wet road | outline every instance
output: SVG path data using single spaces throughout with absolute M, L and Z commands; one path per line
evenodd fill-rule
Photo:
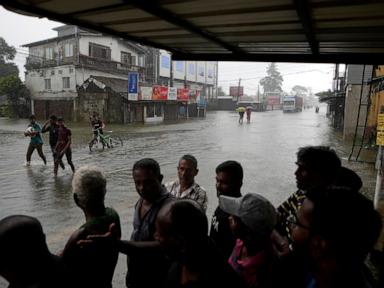
M 237 114 L 230 112 L 209 112 L 207 119 L 157 125 L 109 126 L 113 133 L 122 137 L 125 146 L 91 154 L 86 144 L 92 136 L 89 127 L 69 125 L 73 133 L 73 158 L 75 166 L 94 164 L 103 168 L 107 175 L 107 188 L 106 203 L 118 211 L 122 221 L 123 237 L 128 238 L 131 231 L 133 208 L 138 198 L 131 175 L 131 168 L 135 160 L 145 157 L 151 157 L 159 161 L 166 182 L 175 179 L 177 162 L 180 156 L 187 153 L 193 154 L 199 161 L 199 173 L 196 180 L 208 190 L 209 204 L 207 213 L 209 218 L 217 204 L 215 188 L 215 168 L 220 162 L 231 159 L 239 161 L 243 166 L 245 173 L 243 192 L 254 192 L 262 194 L 277 205 L 290 195 L 295 189 L 295 180 L 293 175 L 295 168 L 295 154 L 299 146 L 310 145 L 332 145 L 341 157 L 346 157 L 350 149 L 341 140 L 341 136 L 329 127 L 324 106 L 317 115 L 313 110 L 306 110 L 302 113 L 284 114 L 280 111 L 253 113 L 251 124 L 237 124 Z M 65 171 L 60 170 L 57 178 L 53 177 L 52 158 L 47 144 L 43 149 L 49 160 L 47 167 L 43 165 L 36 152 L 33 154 L 31 167 L 23 167 L 28 140 L 23 134 L 27 124 L 25 120 L 0 119 L 0 218 L 12 214 L 25 214 L 37 217 L 42 223 L 47 236 L 47 241 L 52 252 L 59 252 L 72 232 L 84 221 L 81 211 L 74 203 L 71 192 L 71 173 L 68 165 Z M 349 165 L 364 178 L 364 191 L 371 194 L 374 189 L 375 174 L 372 165 L 353 163 Z M 115 287 L 123 287 L 124 261 L 120 260 L 116 273 Z

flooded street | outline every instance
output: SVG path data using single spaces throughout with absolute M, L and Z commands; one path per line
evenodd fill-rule
M 280 111 L 253 113 L 251 123 L 238 125 L 238 114 L 230 112 L 209 112 L 206 119 L 156 125 L 107 126 L 106 130 L 113 130 L 113 134 L 119 135 L 124 141 L 124 146 L 90 154 L 87 143 L 93 137 L 89 126 L 68 125 L 73 131 L 73 160 L 76 167 L 87 164 L 93 164 L 103 168 L 107 175 L 107 187 L 106 204 L 113 207 L 119 212 L 122 222 L 123 238 L 128 239 L 131 231 L 133 208 L 138 198 L 131 175 L 131 168 L 136 160 L 146 157 L 151 157 L 157 160 L 160 164 L 165 181 L 175 180 L 177 162 L 181 155 L 188 153 L 193 154 L 199 161 L 199 173 L 196 181 L 208 190 L 209 203 L 207 213 L 210 218 L 217 204 L 215 185 L 215 167 L 221 162 L 231 159 L 239 161 L 243 166 L 245 174 L 243 193 L 253 192 L 261 194 L 277 205 L 295 191 L 295 180 L 294 175 L 297 148 L 306 145 L 332 145 L 341 157 L 347 158 L 350 148 L 341 142 L 341 136 L 332 130 L 325 115 L 325 107 L 322 107 L 318 115 L 312 110 L 305 110 L 301 113 L 285 114 Z M 71 192 L 72 174 L 67 164 L 65 170 L 60 170 L 57 178 L 53 178 L 53 165 L 49 145 L 44 145 L 44 152 L 47 156 L 48 163 L 45 167 L 35 151 L 33 155 L 31 167 L 24 167 L 28 139 L 22 135 L 28 124 L 27 120 L 16 120 L 0 119 L 0 218 L 13 214 L 25 214 L 37 217 L 42 222 L 50 249 L 55 253 L 61 250 L 70 235 L 84 220 L 81 210 L 75 206 Z M 364 180 L 364 191 L 371 194 L 374 189 L 375 173 L 372 165 L 357 163 L 346 164 L 353 167 Z M 126 269 L 124 261 L 125 257 L 121 257 L 115 276 L 115 287 L 121 287 Z M 46 134 L 44 142 L 49 143 Z

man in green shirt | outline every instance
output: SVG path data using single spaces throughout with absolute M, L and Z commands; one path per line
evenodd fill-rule
M 27 129 L 24 134 L 25 136 L 29 136 L 31 138 L 30 143 L 27 150 L 26 159 L 27 163 L 25 164 L 28 166 L 30 165 L 31 157 L 35 149 L 37 149 L 39 155 L 42 159 L 45 165 L 47 164 L 46 158 L 42 150 L 43 141 L 41 135 L 42 130 L 40 125 L 36 122 L 36 118 L 33 114 L 30 117 L 30 124 L 29 124 Z

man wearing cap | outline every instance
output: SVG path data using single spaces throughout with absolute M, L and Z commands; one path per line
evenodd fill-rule
M 223 196 L 219 196 L 219 207 L 225 212 L 230 214 L 229 219 L 231 231 L 237 239 L 236 243 L 228 262 L 244 281 L 247 287 L 271 287 L 272 277 L 272 269 L 274 260 L 271 239 L 271 235 L 277 220 L 277 214 L 275 209 L 269 201 L 260 195 L 252 193 L 250 193 L 238 198 Z
M 71 130 L 65 126 L 63 117 L 59 117 L 57 122 L 59 127 L 58 139 L 54 152 L 54 175 L 56 176 L 58 171 L 58 167 L 60 162 L 65 153 L 67 161 L 72 170 L 72 172 L 75 172 L 75 168 L 73 163 L 72 161 L 71 140 Z

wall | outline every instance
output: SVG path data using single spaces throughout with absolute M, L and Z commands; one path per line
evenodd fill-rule
M 87 122 L 94 111 L 98 113 L 102 119 L 106 120 L 107 116 L 107 111 L 108 93 L 88 93 L 80 92 L 77 101 L 77 120 L 80 121 Z
M 64 117 L 65 120 L 70 121 L 74 121 L 74 105 L 73 100 L 57 100 L 53 101 L 45 100 L 34 100 L 34 114 L 36 115 L 37 119 L 49 119 L 50 115 L 54 114 L 58 116 Z
M 346 79 L 346 83 L 347 85 L 352 84 L 361 85 L 362 81 L 363 71 L 364 73 L 364 82 L 366 82 L 370 80 L 372 76 L 373 65 L 366 65 L 365 68 L 365 72 L 364 69 L 364 65 L 348 65 L 347 68 Z
M 361 89 L 361 85 L 348 85 L 346 91 L 345 105 L 344 120 L 344 128 L 343 135 L 344 139 L 349 139 L 354 137 L 355 132 L 358 113 Z M 366 112 L 365 106 L 362 106 L 361 108 L 359 125 L 364 125 L 365 122 Z M 362 103 L 367 103 L 367 99 L 369 90 L 369 86 L 365 85 L 364 84 Z M 358 129 L 358 134 L 362 136 L 363 129 Z
M 77 111 L 76 115 L 77 117 L 77 121 L 87 122 L 94 111 L 96 111 L 104 121 L 106 123 L 124 123 L 124 119 L 127 118 L 125 115 L 128 111 L 128 104 L 119 94 L 112 92 L 80 92 L 77 101 Z
M 61 97 L 76 97 L 76 85 L 75 70 L 74 65 L 67 65 L 61 66 L 30 71 L 26 74 L 25 83 L 27 87 L 31 92 L 33 98 L 54 98 L 61 94 L 60 98 Z M 63 88 L 63 77 L 70 77 L 70 88 Z M 45 88 L 45 79 L 51 79 L 51 89 L 47 90 Z
M 132 56 L 135 56 L 136 60 L 136 63 L 132 63 L 130 64 L 137 65 L 138 57 L 138 53 L 132 49 L 131 49 L 118 40 L 111 37 L 103 36 L 104 37 L 96 36 L 82 36 L 79 40 L 80 50 L 80 54 L 90 56 L 89 53 L 89 44 L 90 42 L 101 45 L 111 48 L 111 60 L 117 62 L 121 62 L 121 52 L 126 52 L 131 53 Z
M 216 66 L 215 62 L 206 62 L 206 73 L 205 71 L 206 79 L 206 83 L 209 85 L 214 85 L 216 83 L 215 80 L 216 69 L 215 64 Z

